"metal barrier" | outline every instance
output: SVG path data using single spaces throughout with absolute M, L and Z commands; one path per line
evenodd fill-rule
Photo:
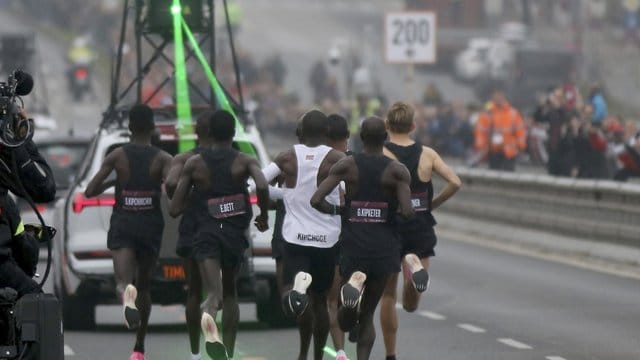
M 636 184 L 554 177 L 546 175 L 510 173 L 479 169 L 455 168 L 464 185 L 459 193 L 442 207 L 442 211 L 478 218 L 482 218 L 537 228 L 541 230 L 564 233 L 609 242 L 613 242 L 640 247 L 640 184 Z

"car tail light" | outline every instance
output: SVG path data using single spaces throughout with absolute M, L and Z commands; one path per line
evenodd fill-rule
M 87 198 L 81 193 L 77 193 L 74 198 L 73 205 L 73 211 L 76 213 L 80 213 L 84 208 L 88 207 L 115 206 L 115 197 L 112 195 L 103 195 L 93 198 Z
M 74 253 L 74 255 L 77 259 L 82 260 L 89 260 L 106 259 L 110 259 L 112 256 L 110 251 L 106 250 L 100 250 L 98 251 L 90 251 L 78 252 Z
M 250 204 L 255 205 L 258 203 L 258 198 L 256 194 L 251 194 L 249 200 L 250 198 Z
M 83 80 L 87 78 L 88 76 L 88 70 L 84 68 L 77 68 L 74 73 L 76 78 L 79 79 Z

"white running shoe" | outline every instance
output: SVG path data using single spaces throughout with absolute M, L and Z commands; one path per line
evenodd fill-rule
M 363 272 L 357 271 L 351 275 L 349 280 L 346 284 L 342 286 L 341 291 L 341 300 L 343 305 L 348 308 L 353 309 L 358 307 L 364 290 L 364 284 L 366 280 L 367 276 Z
M 141 318 L 139 311 L 136 306 L 137 293 L 137 289 L 130 283 L 125 289 L 123 296 L 123 313 L 127 327 L 130 329 L 135 329 L 139 327 Z
M 203 312 L 201 319 L 201 328 L 204 335 L 205 341 L 205 348 L 207 353 L 211 359 L 216 360 L 227 360 L 229 359 L 225 345 L 221 341 L 218 329 L 214 319 L 209 313 Z
M 407 273 L 417 291 L 421 293 L 426 291 L 429 287 L 430 279 L 429 275 L 427 271 L 423 266 L 421 261 L 416 254 L 407 254 L 404 259 L 406 265 Z
M 305 311 L 309 302 L 308 295 L 305 293 L 312 282 L 312 276 L 305 272 L 298 272 L 295 277 L 294 282 L 293 289 L 289 292 L 287 302 L 290 310 L 294 315 L 299 316 Z

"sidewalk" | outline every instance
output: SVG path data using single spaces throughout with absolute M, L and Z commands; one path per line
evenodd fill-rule
M 452 239 L 467 242 L 520 254 L 542 258 L 571 265 L 631 278 L 640 279 L 640 248 L 630 247 L 598 241 L 587 240 L 506 224 L 481 220 L 460 216 L 447 212 L 438 211 L 436 217 L 438 224 L 436 230 L 440 239 Z

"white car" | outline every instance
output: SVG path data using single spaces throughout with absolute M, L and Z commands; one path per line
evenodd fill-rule
M 110 252 L 107 248 L 107 236 L 112 208 L 115 202 L 113 189 L 96 198 L 88 199 L 83 195 L 88 182 L 98 170 L 107 153 L 129 141 L 129 131 L 121 125 L 99 130 L 92 142 L 82 165 L 75 185 L 71 187 L 67 197 L 58 202 L 54 216 L 54 225 L 59 231 L 54 243 L 54 290 L 63 303 L 65 326 L 71 329 L 87 329 L 95 326 L 95 305 L 120 303 L 116 296 L 112 261 Z M 275 262 L 271 257 L 271 239 L 275 214 L 270 212 L 270 231 L 261 233 L 252 226 L 249 231 L 250 247 L 247 252 L 247 259 L 238 281 L 238 291 L 241 301 L 256 301 L 259 319 L 274 325 L 283 325 L 288 322 L 282 313 L 275 278 Z M 178 236 L 178 219 L 169 218 L 166 210 L 168 201 L 164 195 L 165 229 L 157 268 L 151 290 L 152 302 L 163 304 L 182 304 L 185 300 L 184 270 L 181 261 L 175 253 L 175 246 Z M 160 132 L 160 147 L 172 154 L 177 153 L 178 139 L 175 120 L 169 115 L 156 111 L 156 124 Z M 268 164 L 269 159 L 258 130 L 253 126 L 246 126 L 244 135 L 236 138 L 235 143 L 248 143 L 254 148 L 258 158 L 263 166 Z M 254 216 L 260 212 L 254 203 Z
M 487 38 L 472 38 L 469 42 L 466 48 L 456 56 L 454 66 L 456 77 L 463 81 L 474 81 L 480 77 L 488 71 L 488 52 L 491 45 L 491 40 Z

